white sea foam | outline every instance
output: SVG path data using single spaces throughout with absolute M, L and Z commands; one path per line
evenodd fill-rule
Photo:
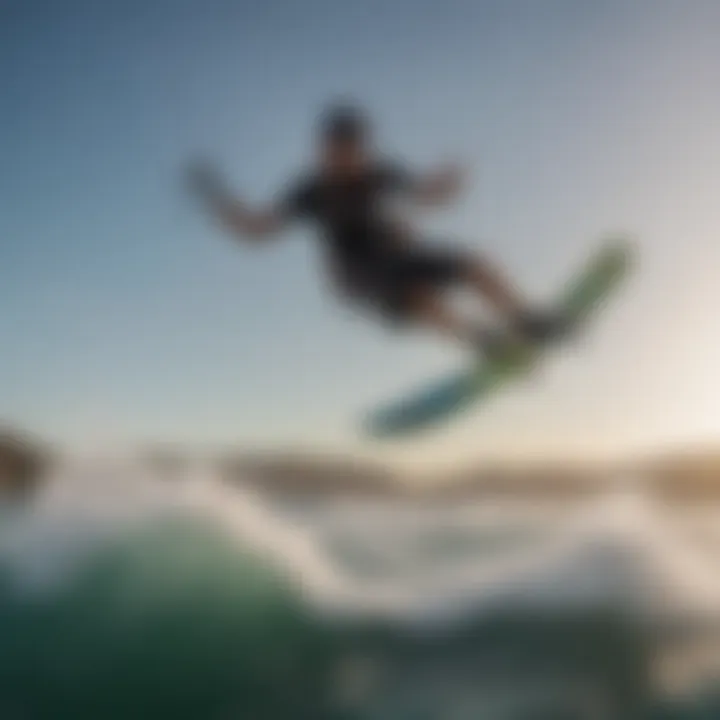
M 207 466 L 188 467 L 184 475 L 171 481 L 157 477 L 142 464 L 130 460 L 106 458 L 65 463 L 32 510 L 0 524 L 0 552 L 2 561 L 13 566 L 19 586 L 28 592 L 48 592 L 69 581 L 96 546 L 135 526 L 166 514 L 207 516 L 245 548 L 251 548 L 296 580 L 312 604 L 332 613 L 380 615 L 407 622 L 445 622 L 484 612 L 513 609 L 528 611 L 612 605 L 650 620 L 720 616 L 720 552 L 703 536 L 691 533 L 677 511 L 657 506 L 639 491 L 617 489 L 604 498 L 544 507 L 509 501 L 488 504 L 429 507 L 376 503 L 322 505 L 296 512 L 280 511 L 248 487 L 224 485 Z

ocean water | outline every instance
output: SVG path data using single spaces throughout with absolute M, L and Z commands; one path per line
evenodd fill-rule
M 673 508 L 657 503 L 630 482 L 613 484 L 605 497 L 544 505 L 513 501 L 426 505 L 405 501 L 326 501 L 273 503 L 244 486 L 227 486 L 200 464 L 169 480 L 130 459 L 107 458 L 68 461 L 31 508 L 5 508 L 0 516 L 0 719 L 192 718 L 453 720 L 457 719 L 720 718 L 720 523 L 720 508 Z

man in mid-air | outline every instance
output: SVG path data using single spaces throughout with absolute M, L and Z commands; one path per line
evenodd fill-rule
M 343 105 L 329 108 L 321 116 L 317 130 L 317 165 L 294 182 L 277 203 L 266 210 L 250 208 L 227 192 L 218 174 L 208 165 L 194 165 L 190 172 L 191 186 L 229 230 L 248 241 L 263 242 L 282 231 L 293 221 L 309 221 L 321 232 L 330 271 L 341 294 L 395 322 L 406 322 L 432 329 L 489 355 L 500 348 L 504 338 L 543 344 L 559 339 L 567 330 L 562 318 L 530 307 L 486 260 L 454 248 L 434 247 L 421 243 L 405 223 L 398 221 L 397 200 L 429 206 L 448 203 L 460 189 L 463 174 L 453 166 L 425 176 L 416 176 L 374 150 L 370 121 L 359 108 Z M 452 287 L 467 287 L 490 303 L 503 320 L 502 330 L 489 330 L 461 317 L 449 304 L 443 291 Z

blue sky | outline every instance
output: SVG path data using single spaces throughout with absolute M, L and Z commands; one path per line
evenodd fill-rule
M 269 0 L 258 2 L 219 0 L 8 1 L 0 8 L 0 159 L 0 417 L 72 444 L 103 437 L 377 451 L 357 440 L 353 425 L 362 410 L 463 361 L 461 352 L 415 333 L 397 336 L 336 306 L 324 288 L 315 238 L 298 228 L 262 251 L 239 248 L 214 227 L 184 195 L 178 174 L 188 158 L 199 151 L 215 158 L 247 200 L 266 201 L 307 160 L 315 111 L 336 93 L 355 95 L 375 113 L 384 144 L 418 167 L 461 156 L 473 169 L 472 183 L 457 205 L 425 220 L 428 230 L 496 256 L 534 297 L 548 297 L 605 232 L 629 231 L 641 242 L 641 273 L 581 351 L 551 364 L 538 382 L 508 393 L 492 406 L 428 438 L 377 452 L 428 464 L 495 452 L 622 447 L 715 436 L 720 428 L 720 332 L 717 325 L 720 209 L 720 43 L 720 5 L 713 0 L 606 0 L 603 4 L 573 0 L 362 0 Z

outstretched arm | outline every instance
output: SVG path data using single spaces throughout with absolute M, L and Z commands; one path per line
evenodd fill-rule
M 254 209 L 248 207 L 240 200 L 231 196 L 225 187 L 218 173 L 211 166 L 204 164 L 196 164 L 190 167 L 188 174 L 189 183 L 192 190 L 203 201 L 226 228 L 237 235 L 252 240 L 264 240 L 282 230 L 285 224 L 283 217 L 275 211 Z

